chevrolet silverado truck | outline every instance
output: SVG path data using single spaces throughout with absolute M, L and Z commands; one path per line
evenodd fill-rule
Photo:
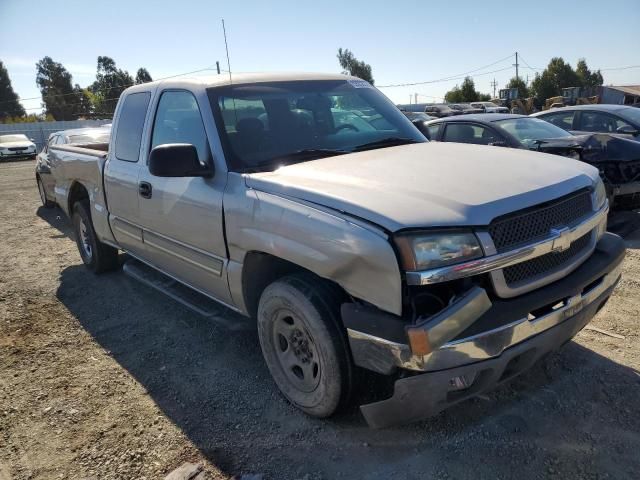
M 163 80 L 134 86 L 123 92 L 116 108 L 110 142 L 83 147 L 54 145 L 50 150 L 56 201 L 72 220 L 81 259 L 95 273 L 118 268 L 118 251 L 254 320 L 263 355 L 275 383 L 291 403 L 311 416 L 328 417 L 346 404 L 363 368 L 386 376 L 372 402 L 359 407 L 367 422 L 375 428 L 425 418 L 511 379 L 572 338 L 606 303 L 620 278 L 625 249 L 622 239 L 606 231 L 608 199 L 597 169 L 577 161 L 529 151 L 428 141 L 383 94 L 362 79 L 339 75 L 299 74 L 249 74 L 226 77 Z

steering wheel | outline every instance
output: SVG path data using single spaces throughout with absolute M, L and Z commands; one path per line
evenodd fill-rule
M 340 125 L 335 128 L 336 132 L 337 132 L 344 129 L 351 129 L 355 131 L 355 132 L 359 132 L 360 130 L 356 127 L 354 125 L 345 123 Z

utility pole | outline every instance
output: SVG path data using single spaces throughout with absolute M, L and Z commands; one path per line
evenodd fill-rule
M 221 73 L 220 68 L 219 61 L 216 61 L 217 74 L 219 75 Z
M 494 78 L 492 82 L 490 84 L 493 88 L 493 98 L 496 98 L 496 88 L 498 84 Z
M 418 102 L 418 93 L 416 93 L 414 94 L 415 102 L 413 103 L 417 104 Z
M 518 69 L 519 65 L 518 60 L 518 52 L 515 52 L 515 64 L 514 64 L 516 71 L 516 80 L 519 80 L 519 74 Z

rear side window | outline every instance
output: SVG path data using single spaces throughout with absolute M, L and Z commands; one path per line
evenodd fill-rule
M 565 112 L 560 112 L 541 116 L 540 118 L 546 121 L 566 130 L 573 130 L 573 123 L 574 111 L 567 111 Z
M 126 97 L 122 108 L 119 114 L 119 119 L 116 134 L 115 155 L 117 159 L 125 161 L 134 162 L 138 161 L 144 123 L 145 118 L 150 98 L 150 92 L 132 93 Z
M 443 140 L 447 142 L 468 143 L 472 144 L 487 145 L 496 141 L 497 139 L 493 132 L 490 129 L 480 125 L 472 124 L 463 124 L 451 123 L 446 126 L 445 132 Z

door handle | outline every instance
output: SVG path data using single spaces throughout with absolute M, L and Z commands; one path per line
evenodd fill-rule
M 147 199 L 152 197 L 152 185 L 149 183 L 144 181 L 139 183 L 139 195 L 144 198 L 148 198 Z

